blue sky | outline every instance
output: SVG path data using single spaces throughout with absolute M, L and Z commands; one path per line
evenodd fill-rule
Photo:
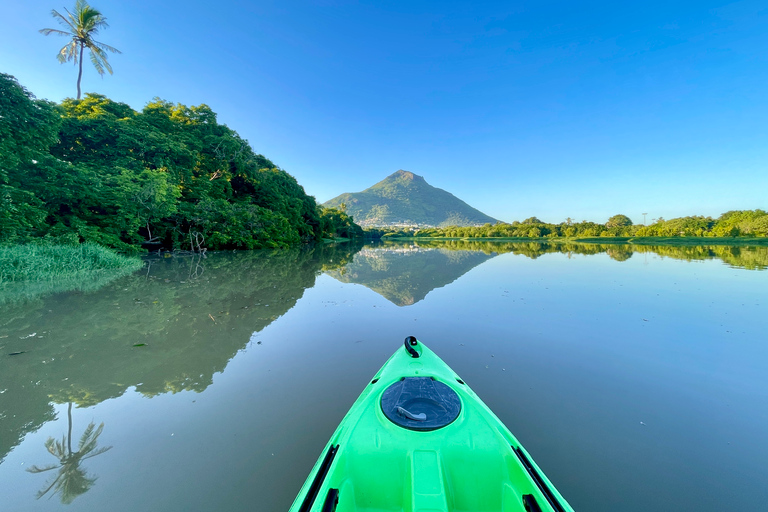
M 189 105 L 208 104 L 226 124 L 293 176 L 321 202 L 344 192 L 360 191 L 399 169 L 412 171 L 496 218 L 509 222 L 535 216 L 552 223 L 569 218 L 602 222 L 619 212 L 635 220 L 700 214 L 715 216 L 732 209 L 768 209 L 768 3 L 755 1 L 627 2 L 473 2 L 217 1 L 92 0 L 111 25 L 99 38 L 124 52 L 110 57 L 115 74 L 100 78 L 86 59 L 82 90 L 100 93 L 139 110 L 154 97 Z M 75 96 L 76 67 L 56 62 L 55 55 L 66 38 L 38 34 L 38 29 L 57 26 L 49 11 L 72 7 L 75 0 L 1 0 L 4 15 L 0 25 L 0 71 L 13 75 L 36 96 L 56 101 Z

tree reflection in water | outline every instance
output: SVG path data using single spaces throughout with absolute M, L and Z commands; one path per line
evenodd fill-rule
M 52 491 L 51 497 L 59 493 L 63 504 L 70 504 L 74 499 L 88 491 L 94 484 L 97 478 L 88 476 L 86 469 L 80 466 L 83 461 L 101 454 L 112 448 L 111 446 L 107 447 L 97 448 L 98 439 L 103 430 L 104 424 L 102 423 L 97 427 L 91 422 L 86 428 L 79 441 L 77 451 L 72 452 L 72 402 L 68 403 L 68 433 L 59 441 L 50 436 L 45 443 L 45 448 L 60 462 L 42 467 L 34 465 L 26 470 L 31 473 L 40 473 L 54 470 L 58 470 L 54 479 L 36 494 L 37 500 Z

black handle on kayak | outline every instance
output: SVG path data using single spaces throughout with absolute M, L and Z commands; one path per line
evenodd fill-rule
M 539 473 L 523 451 L 521 447 L 517 447 L 511 446 L 511 447 L 520 460 L 523 466 L 527 471 L 555 512 L 565 512 L 564 507 L 559 502 L 553 493 L 549 488 Z
M 404 341 L 404 345 L 407 351 L 411 356 L 411 357 L 416 358 L 420 357 L 420 355 L 413 347 L 417 345 L 417 339 L 413 336 L 407 336 Z
M 339 490 L 334 488 L 330 488 L 328 492 L 324 503 L 321 512 L 335 512 L 339 501 Z
M 532 494 L 524 494 L 522 497 L 522 501 L 526 512 L 542 512 L 541 506 L 540 507 Z
M 310 487 L 305 496 L 304 500 L 299 508 L 299 512 L 309 512 L 312 508 L 319 491 L 339 449 L 339 445 L 337 444 L 330 447 L 325 456 L 320 467 L 315 475 L 315 477 Z

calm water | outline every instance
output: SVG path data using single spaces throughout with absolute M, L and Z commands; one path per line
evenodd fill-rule
M 537 244 L 450 244 L 321 247 L 313 250 L 216 254 L 148 260 L 145 270 L 95 290 L 0 303 L 0 510 L 136 511 L 287 510 L 326 441 L 368 380 L 408 335 L 415 335 L 440 355 L 482 397 L 524 445 L 577 511 L 760 510 L 768 504 L 768 249 L 696 248 L 557 247 Z

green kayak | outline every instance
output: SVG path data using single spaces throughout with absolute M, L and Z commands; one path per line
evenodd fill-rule
M 470 388 L 437 356 L 414 337 L 407 337 L 403 348 L 397 351 L 376 374 L 353 405 L 331 438 L 292 505 L 290 512 L 349 512 L 353 511 L 382 512 L 485 512 L 564 512 L 573 510 L 511 433 Z

